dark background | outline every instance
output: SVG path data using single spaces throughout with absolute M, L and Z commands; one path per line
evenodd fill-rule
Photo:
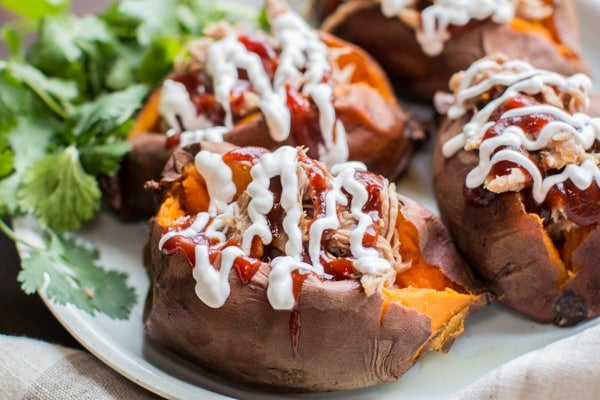
M 14 335 L 27 336 L 73 347 L 81 347 L 64 328 L 60 325 L 37 295 L 25 295 L 17 281 L 17 277 L 20 267 L 20 259 L 12 241 L 0 232 L 0 333 Z M 73 0 L 72 10 L 79 14 L 94 12 L 105 8 L 111 2 L 107 0 Z M 13 16 L 0 6 L 0 27 Z M 6 49 L 0 43 L 0 59 L 6 59 Z

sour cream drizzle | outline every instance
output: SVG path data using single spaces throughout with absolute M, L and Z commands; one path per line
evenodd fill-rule
M 211 204 L 208 212 L 200 212 L 191 226 L 180 231 L 171 231 L 164 234 L 158 246 L 161 250 L 167 241 L 179 235 L 191 238 L 203 233 L 217 241 L 222 253 L 220 265 L 216 268 L 211 265 L 208 255 L 209 247 L 204 244 L 197 244 L 195 248 L 196 261 L 193 271 L 198 297 L 208 306 L 216 308 L 224 304 L 230 292 L 229 273 L 237 257 L 251 254 L 253 238 L 257 235 L 264 244 L 269 244 L 273 239 L 267 216 L 274 205 L 274 195 L 269 189 L 271 179 L 279 177 L 282 189 L 280 203 L 285 213 L 283 227 L 287 240 L 285 244 L 285 255 L 274 258 L 271 262 L 271 271 L 268 278 L 267 296 L 272 308 L 279 310 L 292 309 L 295 303 L 292 272 L 296 270 L 315 273 L 321 276 L 326 275 L 321 260 L 323 232 L 328 229 L 337 229 L 340 225 L 337 205 L 348 206 L 347 193 L 351 195 L 350 214 L 357 224 L 350 237 L 351 252 L 356 259 L 354 263 L 355 271 L 361 275 L 361 281 L 365 285 L 374 281 L 378 287 L 393 283 L 395 278 L 395 268 L 375 250 L 363 245 L 366 230 L 375 222 L 363 209 L 368 200 L 368 193 L 364 185 L 355 178 L 356 172 L 367 169 L 362 163 L 354 162 L 336 165 L 332 170 L 322 215 L 317 215 L 310 226 L 307 245 L 310 263 L 303 261 L 303 234 L 300 228 L 303 211 L 299 195 L 302 191 L 299 176 L 303 173 L 298 158 L 298 150 L 285 145 L 274 152 L 262 155 L 250 171 L 252 179 L 246 190 L 251 199 L 246 209 L 251 223 L 244 233 L 241 246 L 227 245 L 224 235 L 218 230 L 225 228 L 224 218 L 236 218 L 226 213 L 234 213 L 234 204 L 224 204 L 226 200 L 231 201 L 235 192 L 229 167 L 215 159 L 222 156 L 202 151 L 195 156 L 199 171 L 210 183 Z
M 421 23 L 416 31 L 416 37 L 424 53 L 434 56 L 442 52 L 445 42 L 450 39 L 451 35 L 449 31 L 449 26 L 464 26 L 472 20 L 482 20 L 490 18 L 497 23 L 506 23 L 512 20 L 515 14 L 514 0 L 434 0 L 434 4 L 427 7 L 421 12 Z M 389 18 L 398 16 L 404 9 L 416 7 L 417 0 L 381 0 L 381 8 L 383 15 Z
M 475 63 L 466 71 L 460 86 L 455 94 L 455 102 L 448 111 L 448 117 L 455 119 L 464 115 L 468 110 L 468 102 L 479 98 L 490 89 L 497 86 L 505 88 L 502 94 L 479 110 L 475 110 L 474 114 L 461 133 L 445 142 L 441 150 L 445 157 L 450 157 L 462 149 L 468 150 L 479 149 L 479 164 L 468 173 L 465 184 L 469 188 L 475 188 L 484 184 L 493 166 L 502 161 L 509 161 L 525 169 L 533 179 L 532 195 L 538 203 L 543 202 L 552 187 L 567 180 L 572 181 L 578 189 L 582 190 L 590 186 L 594 181 L 600 185 L 600 170 L 594 159 L 590 157 L 579 164 L 569 164 L 559 173 L 544 177 L 538 165 L 517 150 L 524 149 L 531 152 L 548 150 L 550 142 L 560 135 L 569 134 L 584 150 L 589 150 L 596 140 L 600 140 L 600 118 L 593 118 L 583 113 L 571 114 L 558 107 L 546 104 L 525 106 L 504 111 L 498 120 L 537 114 L 549 115 L 557 119 L 548 123 L 531 138 L 520 127 L 513 125 L 506 128 L 500 135 L 483 140 L 484 133 L 497 121 L 490 121 L 491 115 L 509 99 L 520 94 L 533 95 L 540 94 L 545 86 L 552 86 L 561 91 L 580 94 L 584 99 L 586 109 L 589 103 L 588 94 L 592 86 L 590 79 L 581 73 L 567 77 L 551 72 L 534 68 L 530 64 L 520 61 L 507 61 L 502 65 L 493 60 L 484 59 Z M 476 77 L 490 68 L 494 71 L 488 78 L 475 84 Z
M 238 80 L 238 69 L 245 70 L 253 90 L 258 95 L 259 101 L 258 106 L 265 118 L 271 137 L 278 142 L 284 141 L 289 137 L 291 129 L 291 117 L 287 102 L 286 83 L 310 97 L 319 111 L 319 125 L 324 144 L 318 149 L 320 158 L 329 165 L 347 160 L 348 154 L 348 146 L 342 124 L 337 120 L 333 102 L 333 87 L 324 81 L 331 68 L 328 48 L 320 39 L 318 33 L 313 29 L 298 15 L 291 11 L 286 11 L 272 20 L 272 31 L 275 43 L 280 48 L 279 63 L 272 82 L 257 54 L 248 50 L 239 40 L 236 33 L 231 33 L 210 45 L 206 59 L 206 71 L 211 76 L 216 100 L 225 110 L 224 126 L 217 131 L 221 136 L 234 126 L 230 100 L 230 95 Z M 195 130 L 208 127 L 206 118 L 199 116 L 183 84 L 167 79 L 163 85 L 159 109 L 160 114 L 172 129 Z M 200 139 L 212 139 L 216 136 L 200 135 Z

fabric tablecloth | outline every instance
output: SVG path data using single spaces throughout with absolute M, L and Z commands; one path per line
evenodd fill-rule
M 89 353 L 83 351 L 52 344 L 28 338 L 0 335 L 0 399 L 71 400 L 94 400 L 123 399 L 129 400 L 158 398 L 120 375 L 103 364 Z
M 125 379 L 86 352 L 28 338 L 0 335 L 0 399 L 76 400 L 139 399 L 151 399 L 157 397 Z M 561 400 L 565 399 L 594 400 L 600 398 L 600 325 L 573 336 L 553 343 L 539 350 L 528 353 L 503 365 L 487 374 L 453 397 L 458 400 Z

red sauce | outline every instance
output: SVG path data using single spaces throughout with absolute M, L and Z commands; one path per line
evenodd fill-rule
M 264 263 L 260 260 L 252 257 L 244 256 L 238 256 L 234 262 L 234 266 L 242 283 L 248 284 L 250 280 L 256 273 L 260 267 Z
M 166 139 L 166 147 L 169 148 L 176 147 L 180 145 L 181 130 L 171 135 L 168 135 Z
M 221 106 L 216 100 L 214 94 L 212 94 L 212 89 L 210 81 L 205 74 L 197 73 L 193 74 L 189 73 L 174 77 L 173 80 L 184 84 L 192 102 L 198 111 L 198 115 L 203 115 L 215 125 L 222 125 L 224 120 L 225 112 Z
M 260 157 L 269 152 L 265 148 L 259 147 L 247 146 L 249 147 L 242 147 L 229 151 L 223 155 L 223 160 L 226 164 L 230 164 L 233 162 L 245 162 L 249 163 L 253 165 L 257 162 Z
M 548 114 L 538 113 L 528 115 L 519 117 L 507 118 L 501 119 L 488 129 L 484 135 L 483 140 L 485 140 L 495 136 L 499 136 L 510 126 L 516 126 L 522 129 L 524 133 L 534 139 L 548 122 L 556 121 L 556 117 Z
M 314 208 L 314 215 L 316 216 L 324 213 L 324 208 L 326 193 L 329 186 L 325 172 L 322 167 L 309 157 L 303 153 L 299 153 L 298 158 L 299 163 L 301 163 L 307 175 L 308 181 L 308 194 L 312 201 Z
M 368 193 L 368 199 L 362 209 L 363 212 L 368 213 L 371 211 L 379 211 L 381 208 L 381 197 L 380 193 L 385 189 L 385 182 L 383 177 L 369 171 L 356 171 L 355 178 L 364 185 Z
M 323 143 L 322 135 L 319 123 L 319 113 L 314 103 L 307 97 L 299 92 L 289 84 L 286 84 L 287 101 L 287 105 L 290 111 L 291 120 L 290 135 L 297 145 L 305 145 L 308 149 L 308 156 L 312 158 L 318 158 L 318 146 Z
M 292 272 L 293 288 L 293 295 L 296 300 L 299 296 L 300 292 L 305 279 L 309 276 L 309 272 L 300 272 L 299 270 L 295 270 Z
M 565 210 L 568 218 L 576 224 L 583 227 L 593 225 L 600 222 L 600 189 L 597 184 L 593 182 L 589 187 L 583 190 L 578 189 L 571 181 L 566 181 L 563 186 L 566 199 Z
M 377 240 L 379 236 L 379 234 L 375 228 L 376 227 L 372 224 L 365 230 L 365 234 L 363 238 L 362 245 L 365 247 L 375 247 L 377 243 Z
M 334 258 L 328 262 L 324 262 L 324 269 L 326 273 L 332 275 L 334 278 L 334 280 L 341 280 L 351 278 L 354 272 L 353 261 L 354 259 L 350 257 L 337 257 L 339 258 Z
M 179 250 L 181 250 L 192 265 L 195 263 L 195 244 L 208 244 L 207 238 L 201 233 L 193 237 L 186 237 L 177 235 L 168 240 L 163 247 L 163 253 L 170 255 L 174 254 Z M 195 216 L 193 217 L 189 217 L 182 221 L 176 225 L 163 230 L 163 234 L 173 231 L 179 232 L 186 229 L 193 224 L 195 220 Z
M 300 316 L 298 310 L 292 310 L 290 314 L 289 327 L 290 331 L 292 352 L 295 359 L 297 357 L 299 348 L 300 324 Z
M 279 59 L 276 50 L 266 38 L 258 35 L 241 35 L 238 39 L 246 48 L 247 50 L 256 54 L 260 57 L 263 67 L 269 76 L 272 78 L 279 64 Z
M 245 102 L 246 95 L 251 89 L 251 84 L 248 80 L 244 80 L 240 79 L 236 83 L 232 89 L 229 96 L 230 106 L 233 118 L 235 122 L 242 116 L 248 113 L 249 110 L 245 109 L 246 105 L 246 100 Z
M 526 106 L 535 105 L 540 103 L 537 99 L 531 96 L 526 96 L 520 94 L 508 99 L 491 114 L 490 119 L 491 121 L 495 121 L 499 120 L 502 114 L 509 110 Z
M 502 135 L 508 127 L 515 126 L 523 130 L 524 133 L 531 138 L 536 138 L 539 133 L 547 123 L 557 120 L 553 115 L 541 113 L 535 113 L 517 117 L 505 118 L 499 119 L 506 111 L 526 106 L 541 104 L 537 99 L 531 96 L 522 95 L 518 95 L 506 100 L 491 116 L 490 120 L 497 120 L 485 133 L 482 139 L 484 141 L 491 138 Z M 469 204 L 476 206 L 481 206 L 487 204 L 497 195 L 483 188 L 479 188 L 471 189 L 465 188 L 464 194 Z M 512 169 L 519 168 L 529 178 L 525 188 L 530 188 L 533 181 L 527 171 L 516 164 L 509 161 L 504 160 L 496 163 L 491 167 L 489 177 L 498 177 L 510 175 Z M 512 148 L 529 158 L 537 164 L 539 164 L 535 156 L 522 148 L 516 149 Z M 500 146 L 496 152 L 510 147 L 505 146 Z
M 558 207 L 564 207 L 568 219 L 579 226 L 589 226 L 600 222 L 600 188 L 594 183 L 589 187 L 580 191 L 570 180 L 552 187 L 543 203 L 539 204 L 532 198 L 531 189 L 533 181 L 527 172 L 522 167 L 521 169 L 529 178 L 526 184 L 527 190 L 521 190 L 521 196 L 527 211 L 538 214 L 546 223 L 550 223 L 552 219 L 552 210 Z M 534 113 L 518 117 L 500 119 L 486 131 L 483 140 L 501 135 L 510 126 L 516 126 L 520 128 L 531 138 L 536 138 L 544 127 L 550 122 L 557 120 L 555 116 L 543 113 Z M 491 120 L 500 118 L 502 114 L 508 110 L 530 105 L 541 104 L 538 100 L 531 96 L 519 95 L 507 100 L 492 116 Z M 465 189 L 465 195 L 469 203 L 476 206 L 485 205 L 494 198 L 494 194 L 482 188 Z M 489 175 L 493 177 L 509 175 L 512 168 L 521 168 L 517 165 L 508 161 L 501 161 L 493 165 Z M 521 147 L 520 152 L 539 165 L 537 153 L 529 153 Z M 596 140 L 590 152 L 600 152 L 600 143 Z M 540 171 L 544 175 L 559 171 L 546 171 L 540 166 Z

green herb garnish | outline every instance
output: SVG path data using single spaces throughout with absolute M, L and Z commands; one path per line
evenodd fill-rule
M 101 208 L 101 194 L 97 177 L 116 174 L 121 160 L 129 149 L 127 138 L 133 117 L 150 91 L 172 68 L 186 41 L 201 34 L 206 25 L 228 16 L 209 2 L 202 0 L 125 0 L 116 2 L 100 13 L 81 17 L 69 13 L 70 0 L 0 0 L 0 6 L 15 14 L 15 20 L 0 28 L 0 40 L 9 52 L 9 58 L 0 62 L 0 230 L 25 247 L 19 280 L 25 293 L 32 293 L 41 289 L 58 303 L 70 303 L 90 313 L 101 312 L 115 318 L 127 318 L 136 300 L 135 292 L 127 284 L 125 275 L 100 267 L 96 250 L 72 239 L 70 234 L 95 216 Z M 1 219 L 34 216 L 42 231 L 43 245 L 34 245 L 21 238 Z M 34 32 L 36 40 L 27 48 L 23 48 L 24 35 Z

